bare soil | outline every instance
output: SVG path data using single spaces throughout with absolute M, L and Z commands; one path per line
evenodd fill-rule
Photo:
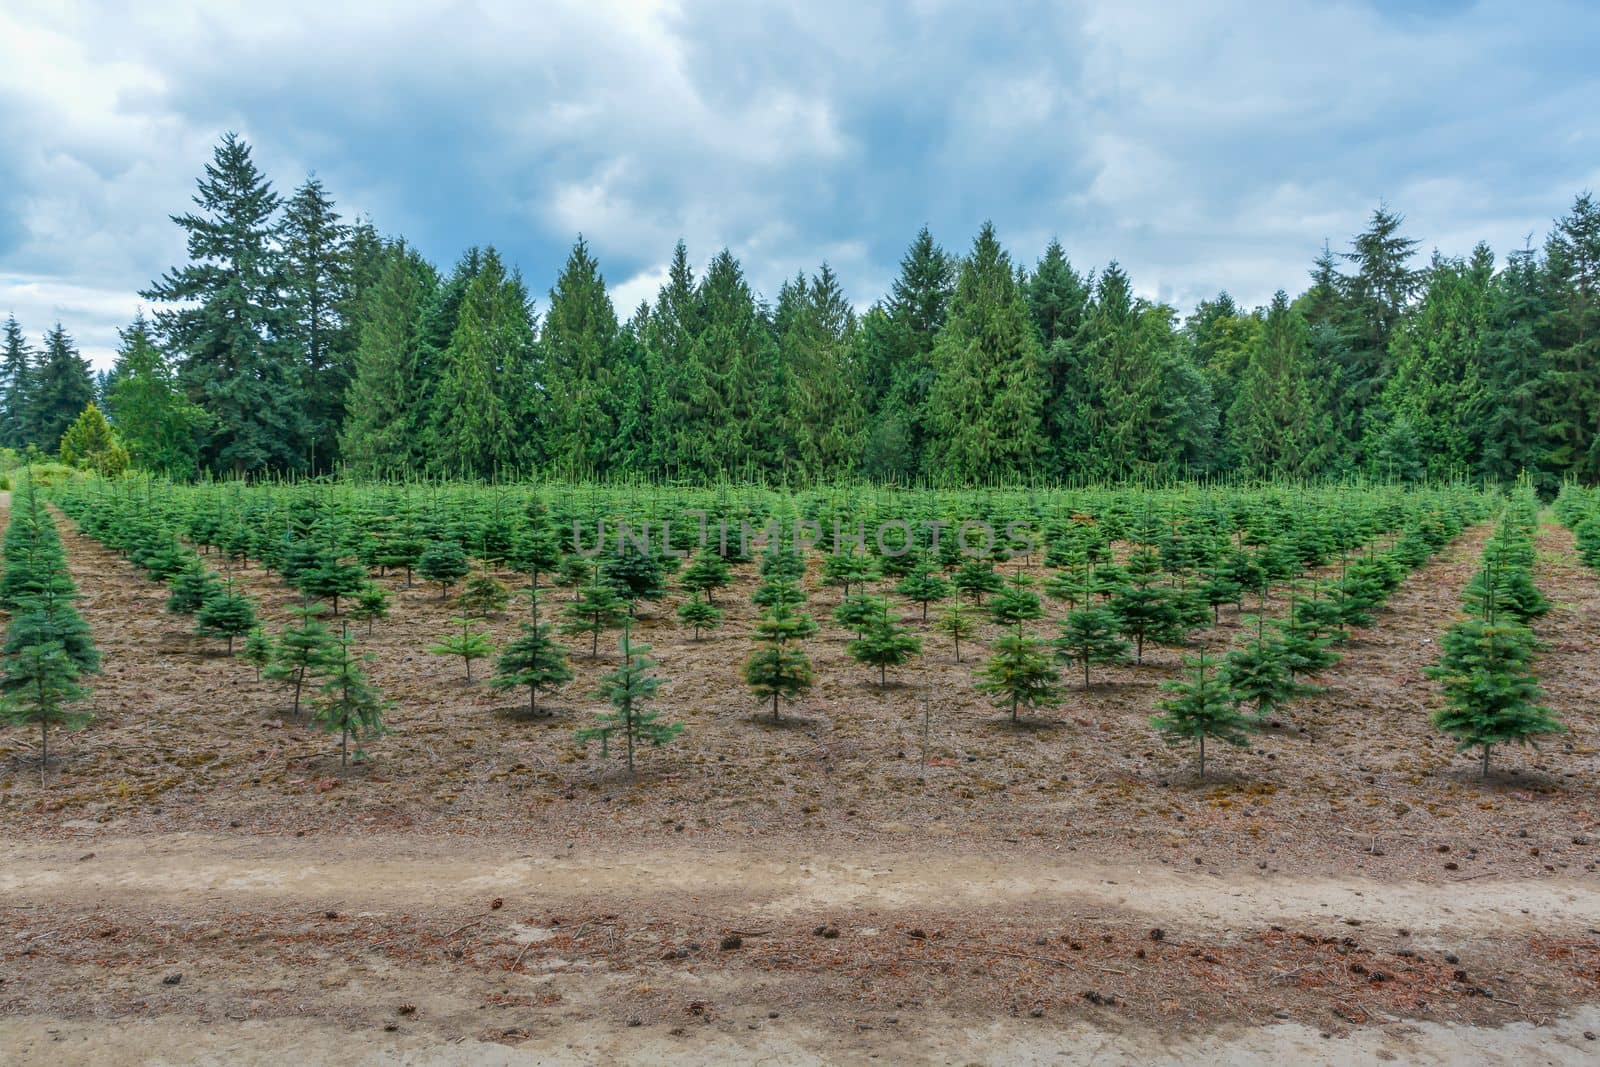
M 1476 527 L 1411 577 L 1320 684 L 1247 749 L 1218 752 L 1200 781 L 1189 750 L 1165 747 L 1148 726 L 1162 681 L 1177 675 L 1184 650 L 1148 649 L 1145 666 L 1104 671 L 1048 716 L 1015 728 L 971 688 L 976 642 L 956 665 L 945 637 L 929 631 L 923 661 L 880 690 L 830 618 L 837 590 L 814 591 L 816 689 L 773 725 L 738 679 L 753 617 L 750 574 L 719 596 L 728 626 L 697 643 L 675 622 L 675 598 L 643 607 L 636 632 L 662 664 L 660 707 L 689 728 L 678 744 L 644 753 L 637 779 L 571 739 L 601 703 L 589 694 L 615 654 L 574 658 L 579 677 L 532 719 L 524 695 L 464 684 L 461 663 L 427 654 L 453 613 L 437 592 L 388 576 L 395 614 L 362 639 L 378 683 L 398 704 L 365 760 L 342 771 L 336 741 L 289 712 L 289 694 L 161 610 L 167 593 L 63 521 L 62 533 L 104 661 L 90 728 L 59 741 L 42 790 L 30 734 L 0 733 L 0 1060 L 58 1062 L 852 1062 L 1282 1062 L 1458 1061 L 1577 1062 L 1595 1048 L 1600 915 L 1594 782 L 1600 586 L 1558 526 L 1540 528 L 1537 582 L 1556 606 L 1540 626 L 1544 685 L 1570 731 L 1535 750 L 1499 753 L 1488 781 L 1427 724 L 1436 694 L 1423 675 L 1490 530 Z M 297 598 L 267 572 L 239 573 L 276 623 Z M 1197 642 L 1220 650 L 1238 634 L 1234 611 Z M 514 614 L 489 621 L 498 638 L 516 632 Z

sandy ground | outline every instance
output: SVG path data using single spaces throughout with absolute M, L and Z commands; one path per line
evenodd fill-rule
M 342 772 L 327 738 L 287 713 L 285 693 L 193 637 L 161 607 L 166 594 L 63 522 L 62 533 L 107 667 L 96 681 L 96 724 L 65 742 L 43 790 L 22 732 L 0 733 L 0 1063 L 1194 1063 L 1590 1063 L 1600 1022 L 1600 820 L 1594 808 L 1600 581 L 1576 562 L 1565 530 L 1540 528 L 1538 582 L 1556 606 L 1541 624 L 1543 681 L 1571 731 L 1534 751 L 1505 753 L 1487 783 L 1426 724 L 1435 696 L 1424 676 L 1489 529 L 1479 526 L 1410 578 L 1321 684 L 1248 749 L 1222 752 L 1208 781 L 1148 730 L 1159 682 L 1176 674 L 1180 650 L 1153 650 L 1147 667 L 1116 669 L 1022 731 L 997 720 L 934 634 L 921 667 L 882 692 L 845 655 L 826 589 L 812 595 L 824 632 L 810 645 L 822 681 L 782 728 L 763 723 L 735 680 L 749 625 L 748 581 L 723 595 L 731 619 L 722 636 L 693 643 L 671 621 L 672 602 L 650 608 L 639 626 L 663 664 L 663 702 L 691 728 L 631 781 L 570 741 L 596 703 L 585 694 L 610 661 L 575 661 L 581 677 L 532 721 L 422 649 L 448 624 L 450 606 L 391 577 L 397 613 L 365 639 L 379 684 L 400 702 L 370 761 Z M 275 621 L 295 599 L 272 576 L 251 568 L 242 576 Z M 1229 612 L 1197 642 L 1221 648 L 1239 631 Z M 933 692 L 929 765 L 920 760 L 921 698 Z

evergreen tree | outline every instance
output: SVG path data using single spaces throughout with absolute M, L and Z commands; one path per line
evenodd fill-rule
M 922 640 L 892 619 L 887 600 L 879 600 L 879 611 L 867 624 L 864 631 L 859 638 L 848 643 L 847 650 L 856 661 L 869 666 L 876 666 L 880 672 L 880 689 L 886 687 L 886 671 L 889 666 L 900 666 L 922 652 Z
M 532 620 L 521 624 L 521 635 L 504 646 L 496 663 L 496 672 L 489 682 L 496 690 L 522 686 L 528 686 L 530 700 L 529 709 L 531 716 L 538 713 L 537 698 L 539 690 L 553 690 L 571 680 L 574 676 L 569 664 L 569 651 L 551 637 L 551 626 L 539 622 L 537 596 L 530 596 Z
M 950 587 L 930 563 L 921 563 L 894 589 L 898 594 L 921 605 L 921 613 L 922 621 L 926 622 L 928 618 L 928 607 L 930 603 L 945 600 L 950 594 Z
M 1317 400 L 1309 365 L 1310 338 L 1303 318 L 1290 305 L 1281 289 L 1274 297 L 1266 317 L 1250 348 L 1227 419 L 1231 444 L 1243 469 L 1258 477 L 1303 478 L 1317 474 L 1331 459 L 1332 427 Z
M 610 700 L 613 711 L 598 715 L 598 725 L 578 730 L 577 739 L 581 744 L 597 738 L 602 741 L 602 756 L 606 756 L 611 736 L 620 732 L 625 743 L 626 761 L 629 774 L 633 775 L 635 747 L 642 742 L 659 746 L 675 739 L 684 729 L 683 724 L 662 722 L 658 711 L 647 710 L 641 706 L 655 697 L 661 681 L 650 672 L 657 664 L 649 657 L 650 645 L 632 643 L 629 626 L 624 625 L 619 644 L 620 665 L 602 679 L 599 694 Z
M 1487 778 L 1492 747 L 1513 741 L 1525 744 L 1538 735 L 1557 732 L 1564 728 L 1554 714 L 1540 703 L 1544 696 L 1530 665 L 1535 649 L 1534 635 L 1526 626 L 1511 620 L 1495 622 L 1475 617 L 1458 622 L 1445 633 L 1440 664 L 1426 669 L 1428 675 L 1441 683 L 1447 703 L 1432 716 L 1435 727 L 1457 740 L 1458 750 L 1480 748 L 1482 773 Z
M 338 435 L 344 412 L 345 393 L 352 377 L 352 354 L 347 348 L 348 336 L 342 316 L 348 306 L 353 284 L 350 251 L 351 228 L 344 224 L 319 179 L 308 177 L 287 201 L 278 228 L 284 306 L 283 341 L 297 359 L 299 394 L 303 396 L 306 444 L 305 466 L 313 470 L 329 470 L 337 456 Z
M 325 673 L 334 642 L 332 631 L 318 618 L 324 611 L 323 606 L 308 604 L 290 610 L 295 620 L 283 628 L 276 640 L 274 658 L 262 673 L 267 679 L 291 683 L 294 693 L 293 714 L 299 716 L 303 689 L 307 682 Z
M 1367 229 L 1354 239 L 1351 251 L 1340 256 L 1354 267 L 1353 275 L 1340 279 L 1344 307 L 1346 339 L 1339 408 L 1351 414 L 1351 440 L 1359 440 L 1366 435 L 1365 417 L 1382 392 L 1391 372 L 1390 340 L 1423 280 L 1409 264 L 1419 242 L 1400 235 L 1403 217 L 1382 205 L 1373 212 Z
M 1478 474 L 1487 479 L 1510 485 L 1525 471 L 1540 489 L 1549 489 L 1555 480 L 1551 472 L 1551 440 L 1544 416 L 1545 401 L 1554 391 L 1551 363 L 1538 331 L 1549 313 L 1542 267 L 1530 249 L 1512 255 L 1505 269 L 1496 278 L 1492 286 L 1488 331 L 1483 344 L 1482 384 L 1485 403 L 1476 436 L 1483 442 Z
M 254 605 L 248 596 L 238 592 L 231 579 L 218 586 L 204 601 L 196 613 L 196 634 L 205 637 L 217 637 L 226 640 L 227 654 L 231 656 L 235 639 L 249 634 L 256 630 L 256 615 Z
M 946 323 L 957 266 L 924 226 L 903 257 L 887 300 L 864 315 L 858 334 L 859 362 L 865 377 L 867 395 L 872 411 L 866 434 L 864 465 L 867 473 L 878 478 L 908 478 L 923 468 L 923 455 L 929 435 L 927 399 L 936 375 L 933 353 L 936 338 Z
M 192 615 L 198 612 L 207 599 L 222 591 L 217 573 L 207 570 L 197 557 L 191 556 L 187 565 L 170 579 L 166 611 L 176 614 Z
M 349 741 L 353 735 L 360 741 L 380 736 L 388 731 L 383 722 L 383 715 L 391 706 L 371 684 L 362 665 L 376 658 L 370 654 L 357 656 L 353 651 L 354 640 L 346 623 L 339 636 L 330 638 L 324 662 L 325 679 L 315 706 L 315 720 L 324 730 L 341 734 L 341 766 L 348 767 Z
M 367 634 L 371 635 L 376 620 L 387 618 L 389 613 L 390 599 L 388 592 L 375 582 L 366 580 L 353 592 L 353 602 L 348 611 L 349 618 L 356 621 L 364 621 L 368 623 Z
M 784 424 L 782 435 L 790 450 L 790 459 L 799 475 L 815 479 L 849 473 L 857 466 L 865 428 L 864 375 L 857 358 L 856 318 L 832 270 L 825 263 L 809 282 L 799 276 L 780 292 L 778 345 L 788 395 L 783 402 Z
M 1039 596 L 1031 589 L 1032 581 L 1019 570 L 989 602 L 987 610 L 991 619 L 999 625 L 1007 626 L 1042 618 L 1044 612 Z
M 250 630 L 242 650 L 242 657 L 256 668 L 256 681 L 261 681 L 265 669 L 275 658 L 276 650 L 274 644 L 259 625 Z
M 1550 353 L 1552 389 L 1544 420 L 1551 434 L 1553 462 L 1558 468 L 1590 483 L 1600 477 L 1600 205 L 1589 192 L 1578 195 L 1570 212 L 1558 220 L 1546 243 L 1547 283 L 1552 293 L 1546 340 Z
M 997 706 L 1009 709 L 1011 723 L 1019 722 L 1020 708 L 1025 705 L 1031 709 L 1055 703 L 1060 697 L 1059 672 L 1052 666 L 1043 641 L 1025 633 L 1019 622 L 1014 630 L 1008 632 L 994 642 L 994 655 L 980 672 L 981 679 L 975 687 L 988 695 Z
M 720 629 L 724 613 L 698 593 L 694 599 L 689 600 L 680 605 L 677 614 L 680 622 L 693 628 L 693 640 L 699 641 L 702 630 Z
M 71 730 L 82 729 L 93 717 L 92 712 L 80 706 L 89 694 L 78 683 L 78 669 L 59 642 L 46 641 L 28 644 L 7 653 L 0 665 L 0 721 L 12 725 L 37 725 L 40 732 L 40 785 L 45 786 L 49 752 L 49 730 L 52 725 Z
M 29 376 L 29 411 L 27 423 L 33 441 L 43 449 L 55 449 L 75 419 L 96 399 L 91 365 L 80 354 L 71 338 L 59 323 L 46 336 L 37 364 Z
M 416 561 L 416 572 L 426 581 L 439 584 L 441 591 L 440 601 L 446 600 L 450 586 L 470 572 L 470 566 L 459 543 L 448 539 L 439 539 L 428 544 Z
M 793 701 L 810 690 L 815 679 L 809 659 L 799 645 L 800 640 L 815 629 L 815 623 L 807 616 L 793 613 L 787 605 L 779 603 L 757 625 L 757 648 L 744 665 L 744 679 L 759 699 L 771 701 L 773 721 L 780 720 L 780 698 Z
M 600 576 L 597 570 L 589 582 L 578 589 L 576 599 L 567 605 L 563 613 L 567 620 L 560 629 L 564 636 L 590 635 L 591 639 L 591 659 L 598 656 L 598 639 L 602 632 L 620 627 L 629 616 L 627 604 L 617 593 L 614 585 Z
M 457 606 L 472 617 L 482 618 L 502 613 L 509 603 L 510 598 L 507 589 L 494 575 L 484 571 L 476 571 L 469 575 L 457 600 Z
M 974 611 L 970 609 L 958 597 L 940 615 L 934 626 L 940 631 L 952 637 L 956 662 L 961 663 L 960 642 L 963 638 L 970 638 L 977 633 L 977 624 Z
M 622 334 L 598 264 L 580 236 L 552 290 L 541 336 L 545 392 L 549 406 L 546 449 L 558 472 L 579 476 L 601 476 L 624 469 L 627 442 L 623 427 L 628 405 L 639 387 L 625 358 Z
M 946 322 L 938 336 L 932 356 L 936 374 L 928 395 L 927 422 L 932 434 L 923 466 L 936 480 L 959 484 L 1024 477 L 1033 472 L 1043 447 L 1041 400 L 1043 394 L 1042 355 L 1026 301 L 1008 256 L 1001 248 L 992 224 L 985 223 L 968 258 L 962 264 Z
M 3 351 L 0 355 L 0 446 L 20 450 L 31 441 L 37 443 L 31 427 L 34 365 L 33 354 L 15 317 L 9 315 L 3 326 Z
M 1238 747 L 1247 746 L 1253 725 L 1230 701 L 1227 688 L 1202 652 L 1197 658 L 1186 660 L 1186 679 L 1164 683 L 1162 688 L 1173 695 L 1159 703 L 1164 713 L 1151 718 L 1151 723 L 1170 744 L 1193 740 L 1198 742 L 1199 776 L 1205 776 L 1205 745 L 1208 738 L 1214 738 Z
M 141 311 L 130 327 L 121 332 L 121 345 L 106 398 L 107 411 L 134 467 L 175 478 L 191 477 L 196 471 L 201 441 L 210 431 L 211 419 L 203 409 L 189 401 L 180 388 L 172 367 L 151 336 L 148 324 Z
M 105 477 L 116 477 L 126 472 L 129 465 L 129 456 L 117 439 L 104 416 L 95 404 L 90 403 L 61 437 L 59 451 L 62 462 L 70 466 L 93 470 Z
M 476 660 L 486 658 L 495 652 L 491 635 L 477 628 L 475 621 L 471 618 L 457 616 L 451 621 L 460 627 L 460 634 L 450 631 L 427 650 L 433 655 L 461 657 L 464 661 L 466 682 L 470 685 L 472 681 L 472 663 Z
M 165 307 L 156 314 L 157 329 L 178 359 L 179 377 L 191 399 L 214 418 L 214 428 L 201 457 L 214 470 L 241 473 L 267 468 L 296 469 L 302 464 L 306 422 L 297 367 L 283 340 L 286 324 L 280 293 L 280 269 L 272 238 L 279 199 L 253 162 L 249 146 L 234 133 L 225 134 L 199 182 L 195 203 L 199 212 L 173 217 L 187 237 L 189 264 L 167 272 L 140 295 Z
M 417 252 L 402 241 L 387 246 L 358 325 L 351 384 L 344 398 L 344 418 L 338 453 L 353 471 L 371 477 L 390 477 L 420 471 L 425 465 L 426 418 L 435 378 L 422 322 L 441 288 L 437 273 Z
M 1092 664 L 1120 664 L 1126 661 L 1129 645 L 1119 632 L 1117 615 L 1105 607 L 1087 607 L 1069 612 L 1054 643 L 1058 659 L 1079 664 L 1083 671 L 1084 687 L 1090 686 L 1090 668 Z
M 458 319 L 440 368 L 437 392 L 433 397 L 431 439 L 436 449 L 435 470 L 443 474 L 490 476 L 502 471 L 512 471 L 537 458 L 533 446 L 540 439 L 532 394 L 536 363 L 532 308 L 519 275 L 507 271 L 497 253 L 489 249 L 461 300 Z
M 707 603 L 714 603 L 714 591 L 724 586 L 730 581 L 731 572 L 728 563 L 712 549 L 707 548 L 702 550 L 693 563 L 682 572 L 678 580 L 683 588 L 692 592 L 704 593 Z

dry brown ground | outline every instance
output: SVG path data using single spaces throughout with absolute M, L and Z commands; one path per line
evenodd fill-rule
M 1301 1040 L 1300 1059 L 1326 1055 L 1322 1034 L 1360 1030 L 1347 1054 L 1423 1060 L 1428 1049 L 1495 1048 L 1483 1032 L 1429 1029 L 1401 1040 L 1393 1020 L 1427 1020 L 1441 1027 L 1534 1022 L 1528 1041 L 1584 1055 L 1582 1033 L 1560 1013 L 1595 1000 L 1600 909 L 1592 796 L 1600 582 L 1577 564 L 1565 530 L 1541 528 L 1537 581 L 1556 606 L 1541 626 L 1545 685 L 1571 732 L 1535 752 L 1503 752 L 1488 783 L 1427 724 L 1434 691 L 1423 676 L 1489 530 L 1476 527 L 1405 582 L 1370 631 L 1356 634 L 1319 696 L 1298 703 L 1248 749 L 1219 752 L 1207 781 L 1148 728 L 1160 681 L 1177 675 L 1180 650 L 1152 650 L 1145 667 L 1109 671 L 1047 718 L 1016 729 L 981 701 L 941 635 L 930 633 L 923 661 L 880 692 L 829 618 L 837 591 L 812 595 L 823 632 L 809 643 L 820 684 L 774 727 L 737 680 L 753 616 L 748 575 L 718 599 L 730 612 L 722 633 L 695 644 L 675 622 L 676 599 L 648 607 L 637 629 L 662 665 L 661 707 L 689 726 L 679 744 L 645 754 L 637 781 L 573 746 L 572 733 L 600 704 L 588 694 L 615 654 L 575 661 L 580 677 L 535 721 L 520 713 L 522 697 L 463 684 L 460 663 L 426 654 L 452 614 L 436 593 L 390 578 L 395 614 L 366 639 L 376 680 L 398 704 L 368 763 L 340 771 L 335 741 L 288 715 L 288 696 L 160 610 L 166 593 L 63 521 L 62 532 L 106 666 L 96 685 L 96 723 L 67 740 L 42 792 L 24 733 L 0 734 L 0 824 L 5 830 L 0 1048 L 105 1062 L 116 1044 L 91 1016 L 143 1027 L 150 1046 L 248 1060 L 301 1040 L 312 1061 L 337 1061 L 356 1047 L 403 1061 L 506 1062 L 512 1048 L 559 1060 L 772 1058 L 775 1063 L 847 1060 L 1024 1062 L 1086 1049 L 1134 1059 L 1271 1056 Z M 242 575 L 276 623 L 296 599 L 270 575 L 252 568 Z M 921 766 L 921 701 L 931 692 L 931 766 Z M 1202 643 L 1223 648 L 1237 628 L 1227 612 Z M 490 622 L 499 638 L 516 630 L 509 616 Z

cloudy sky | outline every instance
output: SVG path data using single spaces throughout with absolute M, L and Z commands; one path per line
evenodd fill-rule
M 1054 234 L 1080 267 L 1120 259 L 1141 291 L 1184 307 L 1224 287 L 1249 304 L 1298 287 L 1324 238 L 1341 248 L 1380 200 L 1403 212 L 1425 247 L 1460 255 L 1482 238 L 1502 252 L 1543 233 L 1579 190 L 1600 185 L 1600 4 L 1517 1 L 1398 0 L 1341 3 L 1105 0 L 1008 4 L 621 0 L 237 5 L 10 0 L 0 8 L 0 315 L 12 311 L 35 336 L 59 318 L 101 366 L 139 304 L 135 291 L 182 257 L 182 238 L 167 216 L 187 209 L 195 178 L 223 130 L 242 132 L 282 192 L 315 171 L 347 214 L 362 213 L 446 265 L 468 244 L 494 243 L 519 265 L 540 302 L 574 236 L 581 230 L 598 254 L 622 312 L 653 291 L 680 235 L 699 264 L 727 244 L 766 294 L 795 271 L 828 260 L 863 306 L 882 293 L 915 229 L 926 222 L 945 246 L 961 250 L 988 217 L 1017 257 L 1031 263 Z

